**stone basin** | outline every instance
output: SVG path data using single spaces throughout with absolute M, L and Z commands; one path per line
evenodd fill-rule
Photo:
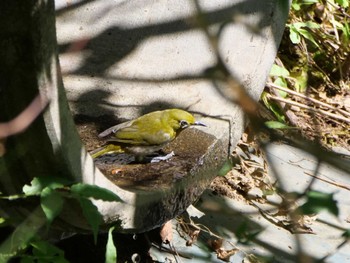
M 173 108 L 181 108 L 193 113 L 209 127 L 201 129 L 189 129 L 184 132 L 163 151 L 167 152 L 174 150 L 176 156 L 169 161 L 156 164 L 132 164 L 124 165 L 91 159 L 88 155 L 84 156 L 82 182 L 105 187 L 118 194 L 125 203 L 94 202 L 103 216 L 106 225 L 119 221 L 121 232 L 142 232 L 159 226 L 180 213 L 199 196 L 208 185 L 237 143 L 246 124 L 246 120 L 240 108 L 227 99 L 215 82 L 205 75 L 218 63 L 215 53 L 198 21 L 198 14 L 192 1 L 183 0 L 174 2 L 154 1 L 56 1 L 57 15 L 57 34 L 64 85 L 72 113 L 78 116 L 84 115 L 98 122 L 104 115 L 115 119 L 119 122 L 110 122 L 106 127 L 135 118 L 152 111 Z M 222 0 L 218 1 L 201 1 L 201 7 L 210 32 L 217 32 L 219 54 L 232 74 L 247 90 L 255 100 L 259 98 L 276 54 L 285 25 L 289 7 L 287 1 L 270 0 L 266 1 L 256 0 L 235 1 Z M 88 152 L 98 145 L 90 143 L 102 129 L 98 126 L 94 132 L 90 132 L 85 144 Z

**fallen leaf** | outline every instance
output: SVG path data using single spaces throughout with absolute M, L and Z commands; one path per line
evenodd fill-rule
M 161 239 L 163 243 L 168 244 L 172 241 L 173 237 L 172 221 L 168 221 L 161 227 L 160 234 Z
M 230 257 L 240 250 L 235 248 L 227 250 L 223 248 L 224 239 L 220 238 L 218 239 L 211 239 L 207 242 L 211 249 L 212 249 L 216 252 L 217 256 L 217 258 L 226 262 L 228 262 L 230 261 Z
M 220 248 L 222 249 L 220 249 L 216 251 L 217 255 L 217 258 L 226 262 L 230 262 L 230 257 L 234 255 L 235 253 L 239 251 L 240 250 L 235 248 L 228 250 L 227 250 Z
M 186 243 L 186 246 L 192 246 L 197 240 L 200 232 L 201 231 L 197 229 L 195 230 L 189 234 L 190 240 L 189 239 Z
M 208 245 L 215 251 L 216 251 L 222 248 L 223 243 L 223 239 L 212 239 L 208 240 Z

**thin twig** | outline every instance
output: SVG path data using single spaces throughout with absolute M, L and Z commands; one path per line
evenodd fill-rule
M 267 95 L 268 98 L 278 101 L 286 103 L 290 105 L 296 106 L 312 111 L 316 113 L 325 115 L 332 118 L 344 121 L 345 122 L 350 123 L 350 119 L 345 117 L 341 115 L 330 113 L 326 111 L 320 109 L 316 109 L 306 105 L 290 100 L 278 97 L 277 96 Z
M 303 98 L 316 104 L 320 105 L 338 112 L 342 114 L 350 117 L 350 113 L 344 110 L 340 109 L 328 104 L 300 93 L 274 84 L 272 83 L 267 83 L 267 86 L 270 87 L 275 88 L 290 94 Z
M 335 186 L 338 187 L 345 189 L 349 191 L 350 191 L 350 186 L 343 184 L 331 181 L 331 180 L 326 179 L 322 178 L 319 176 L 306 172 L 304 172 L 305 174 L 317 179 L 321 180 L 322 181 Z

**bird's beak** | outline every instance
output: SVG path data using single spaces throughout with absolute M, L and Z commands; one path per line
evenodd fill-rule
M 196 123 L 195 121 L 193 125 L 202 126 L 206 127 L 208 126 L 203 123 L 199 121 L 196 121 Z

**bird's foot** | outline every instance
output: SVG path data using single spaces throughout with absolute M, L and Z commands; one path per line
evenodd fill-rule
M 172 152 L 164 156 L 161 156 L 153 157 L 150 162 L 152 163 L 156 163 L 162 161 L 166 161 L 170 159 L 174 156 L 175 156 L 175 154 L 172 150 Z

